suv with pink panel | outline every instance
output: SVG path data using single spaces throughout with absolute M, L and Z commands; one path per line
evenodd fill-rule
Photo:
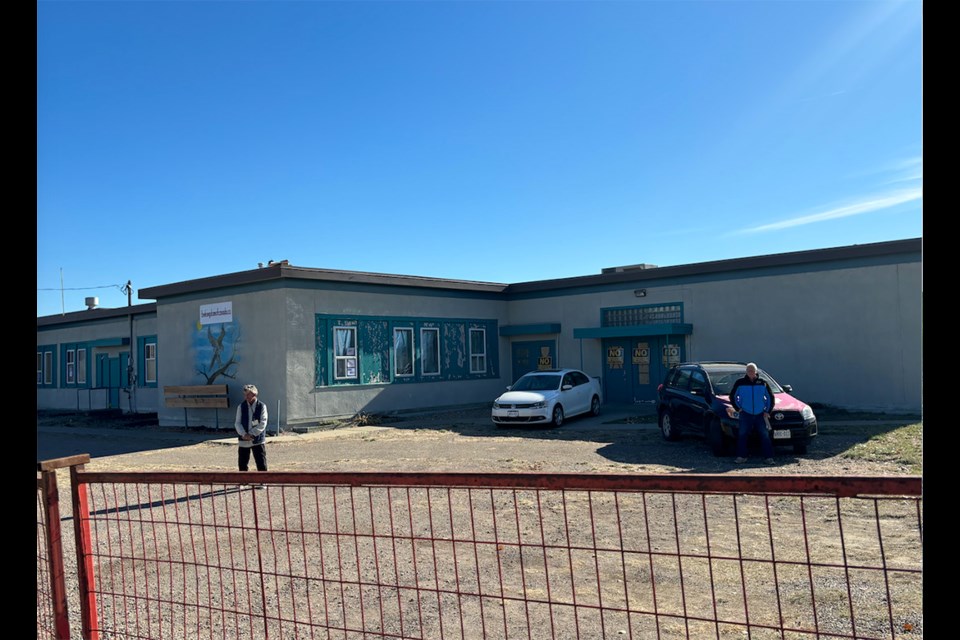
M 746 363 L 732 362 L 691 362 L 674 366 L 667 374 L 663 382 L 658 388 L 658 422 L 663 438 L 676 441 L 684 432 L 706 436 L 714 455 L 732 454 L 738 434 L 738 419 L 727 414 L 730 403 L 728 396 L 735 381 L 745 375 Z M 781 385 L 762 369 L 758 369 L 758 375 L 769 384 L 776 398 L 770 421 L 770 435 L 773 446 L 791 446 L 796 454 L 804 454 L 818 431 L 817 419 L 811 407 L 791 395 L 791 385 Z

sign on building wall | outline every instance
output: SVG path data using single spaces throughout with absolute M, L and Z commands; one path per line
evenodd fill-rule
M 638 384 L 650 384 L 650 352 L 649 343 L 645 342 L 638 342 L 633 350 L 632 357 L 632 364 L 636 366 L 638 374 Z
M 540 355 L 538 359 L 538 370 L 548 370 L 552 368 L 552 359 L 550 355 L 550 346 L 540 347 Z
M 607 367 L 611 369 L 622 369 L 624 364 L 624 350 L 622 346 L 615 346 L 607 348 Z
M 680 363 L 680 345 L 665 345 L 662 349 L 662 362 L 665 367 L 671 367 Z
M 228 323 L 232 322 L 232 301 L 201 305 L 200 308 L 200 325 L 220 323 Z

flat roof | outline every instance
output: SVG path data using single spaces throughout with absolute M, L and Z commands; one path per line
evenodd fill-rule
M 502 293 L 508 285 L 501 283 L 482 282 L 404 275 L 298 267 L 282 262 L 251 270 L 152 287 L 139 290 L 138 297 L 143 298 L 154 299 L 226 287 L 287 279 L 404 287 L 410 287 L 491 293 Z
M 643 269 L 628 269 L 591 275 L 511 284 L 380 273 L 313 268 L 294 266 L 284 261 L 249 270 L 139 289 L 138 298 L 155 300 L 178 295 L 274 281 L 293 280 L 348 284 L 359 284 L 510 295 L 623 283 L 637 283 L 682 276 L 695 276 L 772 267 L 779 267 L 911 253 L 922 253 L 922 238 L 909 239 L 748 257 Z M 144 313 L 157 310 L 154 302 L 125 308 L 88 310 L 38 318 L 38 326 L 113 317 L 130 313 Z
M 88 322 L 92 320 L 109 319 L 128 316 L 156 313 L 157 307 L 157 302 L 152 302 L 116 308 L 95 308 L 61 314 L 37 317 L 37 328 L 48 326 L 67 324 L 74 322 Z
M 653 268 L 635 269 L 584 276 L 510 284 L 507 290 L 508 294 L 526 293 L 598 285 L 632 282 L 646 282 L 652 280 L 682 276 L 692 276 L 773 267 L 778 267 L 891 255 L 922 252 L 922 238 L 911 239 L 784 253 Z

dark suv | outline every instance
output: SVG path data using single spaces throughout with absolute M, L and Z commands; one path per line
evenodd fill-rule
M 734 362 L 696 362 L 677 365 L 671 369 L 658 389 L 658 421 L 663 438 L 674 441 L 684 432 L 700 434 L 706 437 L 714 454 L 718 456 L 730 453 L 735 447 L 738 431 L 738 419 L 727 416 L 727 408 L 731 406 L 728 397 L 735 381 L 745 375 L 746 364 Z M 775 446 L 792 445 L 794 453 L 803 454 L 807 452 L 808 445 L 818 432 L 817 419 L 809 406 L 790 395 L 792 388 L 788 385 L 781 386 L 766 372 L 758 369 L 758 375 L 769 384 L 776 398 L 770 421 L 771 442 Z

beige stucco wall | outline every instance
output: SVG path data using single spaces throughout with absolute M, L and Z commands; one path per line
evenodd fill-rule
M 733 273 L 704 282 L 658 284 L 655 280 L 642 285 L 648 295 L 640 300 L 634 296 L 635 283 L 624 286 L 623 290 L 513 301 L 509 308 L 509 323 L 561 322 L 563 329 L 558 341 L 560 366 L 581 367 L 591 375 L 602 374 L 601 340 L 585 339 L 573 339 L 573 329 L 600 326 L 600 308 L 680 302 L 684 304 L 684 321 L 693 325 L 693 333 L 686 337 L 686 360 L 755 361 L 783 384 L 791 384 L 801 399 L 844 407 L 893 411 L 917 411 L 921 409 L 921 291 L 922 263 L 911 262 L 788 273 L 782 271 L 763 274 Z

